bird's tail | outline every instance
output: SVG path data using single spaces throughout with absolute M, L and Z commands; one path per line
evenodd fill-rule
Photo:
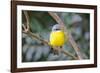
M 51 49 L 50 53 L 53 53 L 55 55 L 59 55 L 61 52 L 62 46 L 58 47 L 54 47 L 56 48 L 51 47 L 50 49 Z

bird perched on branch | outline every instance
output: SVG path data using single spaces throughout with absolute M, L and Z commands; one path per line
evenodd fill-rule
M 55 54 L 59 54 L 61 51 L 63 44 L 64 46 L 65 38 L 64 29 L 60 26 L 62 25 L 57 24 L 53 26 L 52 29 L 51 34 L 50 32 L 50 37 L 49 41 L 50 39 L 50 44 L 54 53 Z

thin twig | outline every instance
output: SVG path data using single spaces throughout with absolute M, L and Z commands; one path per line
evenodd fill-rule
M 63 22 L 57 14 L 52 12 L 48 12 L 52 17 L 55 21 L 56 20 L 57 23 L 61 25 L 61 27 L 63 27 L 65 31 L 65 35 L 68 36 L 69 41 L 74 49 L 78 57 L 78 59 L 83 59 L 83 57 L 80 51 L 80 49 L 74 40 L 70 33 L 69 34 L 67 28 L 66 28 L 64 23 Z
M 74 56 L 74 55 L 69 52 L 62 49 L 61 51 L 65 54 L 71 56 L 72 58 L 77 60 L 78 58 Z
M 24 11 L 25 19 L 26 17 L 27 26 L 26 28 L 24 24 L 21 26 L 24 28 L 23 32 L 27 34 L 33 38 L 34 40 L 34 38 L 42 42 L 47 45 L 51 46 L 48 41 L 45 40 L 41 38 L 35 34 L 31 32 L 30 33 L 29 26 L 29 19 L 27 11 Z M 74 59 L 78 59 L 76 57 L 66 50 L 66 51 L 62 49 L 62 51 L 61 49 L 62 53 L 66 54 L 64 55 L 69 55 L 70 56 Z
M 28 31 L 29 29 L 29 17 L 27 11 L 23 11 L 26 19 L 26 24 Z
M 45 40 L 41 38 L 35 34 L 29 31 L 26 33 L 33 38 L 34 40 L 34 38 L 37 39 L 45 44 L 49 45 L 48 41 Z

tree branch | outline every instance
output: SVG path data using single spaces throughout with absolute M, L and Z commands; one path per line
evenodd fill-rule
M 33 38 L 34 40 L 34 38 L 37 39 L 45 44 L 49 45 L 48 41 L 45 40 L 41 38 L 35 34 L 29 31 L 25 34 L 27 34 Z
M 78 59 L 83 59 L 83 57 L 81 53 L 80 49 L 74 40 L 70 33 L 69 34 L 67 28 L 66 28 L 64 23 L 63 22 L 57 14 L 52 12 L 48 12 L 57 23 L 61 25 L 62 28 L 63 26 L 65 33 L 65 35 L 68 36 L 69 41 L 72 46 L 74 49 L 78 57 Z
M 49 46 L 51 46 L 48 41 L 45 40 L 41 38 L 35 34 L 29 31 L 25 34 L 29 34 L 27 35 L 31 36 L 32 39 L 35 39 L 33 38 L 37 39 L 43 43 Z M 67 55 L 72 57 L 72 58 L 76 60 L 79 59 L 72 54 L 66 50 L 66 51 L 63 49 L 61 49 L 61 52 L 65 54 L 67 57 Z M 52 47 L 55 48 L 57 47 Z
M 29 17 L 27 11 L 23 11 L 26 19 L 26 25 L 28 31 L 29 29 Z
M 61 53 L 65 53 L 63 54 L 68 55 L 72 57 L 73 59 L 78 60 L 78 58 L 74 56 L 74 55 L 69 52 L 62 49 L 61 51 L 63 52 Z

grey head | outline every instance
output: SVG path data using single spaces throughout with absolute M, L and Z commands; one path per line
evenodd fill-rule
M 56 31 L 61 30 L 61 28 L 60 24 L 55 24 L 54 26 L 53 24 L 52 31 Z

